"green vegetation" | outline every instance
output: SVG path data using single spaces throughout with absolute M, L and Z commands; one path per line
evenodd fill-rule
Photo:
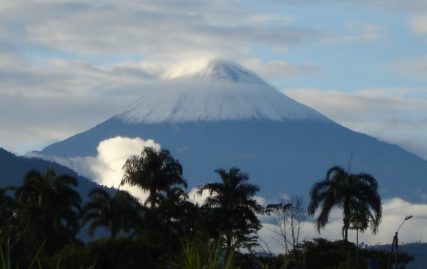
M 220 244 L 205 237 L 198 237 L 184 243 L 180 253 L 171 264 L 171 267 L 175 269 L 232 269 L 236 268 L 233 263 L 234 257 L 234 252 L 230 253 L 225 259 L 225 253 L 223 252 Z
M 301 198 L 285 203 L 273 204 L 264 208 L 253 198 L 260 188 L 249 183 L 249 176 L 235 167 L 228 170 L 221 169 L 215 170 L 221 181 L 208 183 L 200 187 L 200 193 L 207 191 L 210 195 L 202 205 L 192 203 L 188 198 L 182 167 L 166 150 L 157 151 L 147 147 L 140 155 L 132 157 L 125 163 L 123 183 L 135 186 L 148 193 L 148 199 L 142 203 L 125 191 L 97 188 L 90 191 L 84 204 L 76 188 L 79 182 L 69 175 L 57 175 L 51 169 L 45 172 L 29 171 L 20 186 L 0 188 L 0 269 L 23 268 L 84 268 L 223 269 L 335 268 L 344 268 L 350 254 L 358 256 L 350 267 L 355 269 L 366 268 L 368 259 L 375 258 L 379 261 L 380 268 L 387 268 L 385 264 L 387 253 L 361 249 L 347 241 L 348 229 L 365 230 L 370 226 L 375 233 L 381 218 L 381 202 L 377 192 L 376 179 L 366 174 L 350 174 L 339 167 L 333 167 L 327 173 L 326 178 L 313 186 L 308 212 L 313 216 L 317 208 L 321 206 L 321 212 L 317 219 L 319 229 L 327 224 L 329 213 L 333 206 L 344 208 L 343 230 L 344 241 L 331 242 L 321 239 L 300 243 L 300 225 L 305 219 Z M 257 233 L 261 227 L 259 214 L 277 214 L 282 229 L 279 240 L 283 240 L 285 248 L 283 255 L 257 255 L 255 249 L 258 244 Z M 398 260 L 402 265 L 408 263 L 412 257 L 402 254 Z M 81 241 L 79 237 L 89 235 L 91 240 Z

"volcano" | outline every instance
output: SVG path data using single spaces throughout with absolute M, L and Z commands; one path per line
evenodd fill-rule
M 315 110 L 295 101 L 273 88 L 266 82 L 242 66 L 228 61 L 216 60 L 202 65 L 174 71 L 166 75 L 164 81 L 141 86 L 139 98 L 122 111 L 91 129 L 51 145 L 42 150 L 39 155 L 51 158 L 69 158 L 95 156 L 100 142 L 116 136 L 152 139 L 162 147 L 171 151 L 172 155 L 180 161 L 184 168 L 184 174 L 191 188 L 215 179 L 214 170 L 220 168 L 238 167 L 249 174 L 251 182 L 259 186 L 261 195 L 272 199 L 285 195 L 297 194 L 306 196 L 314 182 L 323 178 L 327 169 L 334 165 L 340 165 L 354 173 L 368 172 L 378 180 L 380 192 L 383 198 L 398 196 L 410 201 L 420 201 L 427 195 L 427 161 L 399 147 L 361 133 L 355 132 L 334 122 Z

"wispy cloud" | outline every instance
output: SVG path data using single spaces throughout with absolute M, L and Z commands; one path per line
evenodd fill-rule
M 303 64 L 294 64 L 288 63 L 284 61 L 279 60 L 267 61 L 263 61 L 259 59 L 251 58 L 241 60 L 241 64 L 262 77 L 268 79 L 277 79 L 285 77 L 294 76 L 306 75 L 321 72 L 321 68 L 315 64 L 311 63 Z
M 177 2 L 171 1 L 164 2 L 152 1 L 136 2 L 132 1 L 108 2 L 103 1 L 61 2 L 19 2 L 0 9 L 0 13 L 7 26 L 6 33 L 10 34 L 18 32 L 24 40 L 33 46 L 41 46 L 47 48 L 84 53 L 121 52 L 131 51 L 141 53 L 149 53 L 174 51 L 187 52 L 192 50 L 207 51 L 225 51 L 230 44 L 239 45 L 240 49 L 255 45 L 265 45 L 282 47 L 286 45 L 309 37 L 315 32 L 311 29 L 295 26 L 289 23 L 293 20 L 284 15 L 259 11 L 242 2 L 215 1 L 202 3 L 190 0 Z
M 218 57 L 237 61 L 268 80 L 321 77 L 330 70 L 325 70 L 334 59 L 330 51 L 331 45 L 336 45 L 345 52 L 355 44 L 385 44 L 394 30 L 388 20 L 396 14 L 404 14 L 403 19 L 413 18 L 409 24 L 415 33 L 425 34 L 424 25 L 427 3 L 421 0 L 408 1 L 386 0 L 339 1 L 335 0 L 277 1 L 197 1 L 193 0 L 175 1 L 132 1 L 58 1 L 45 0 L 41 1 L 3 1 L 0 5 L 0 106 L 0 125 L 5 130 L 0 133 L 0 146 L 22 153 L 31 148 L 22 144 L 42 146 L 88 128 L 123 110 L 134 99 L 139 97 L 138 90 L 144 87 L 145 83 L 157 78 L 170 66 L 183 60 Z M 394 72 L 425 81 L 425 62 L 421 57 L 413 60 L 395 64 Z M 368 11 L 368 18 L 347 17 L 341 13 L 350 7 L 357 7 L 354 13 L 363 15 Z M 367 126 L 361 126 L 361 131 L 376 128 L 367 121 Z M 397 119 L 403 124 L 398 114 L 394 119 L 388 117 L 390 124 Z M 331 10 L 331 18 L 324 19 L 326 10 Z M 311 8 L 313 4 L 322 7 L 321 11 Z M 413 123 L 407 128 L 417 128 Z M 362 121 L 352 120 L 353 125 Z M 360 64 L 364 68 L 371 67 Z
M 333 44 L 346 44 L 363 43 L 377 41 L 385 39 L 386 35 L 385 33 L 385 29 L 381 26 L 375 24 L 369 23 L 347 23 L 339 32 L 326 34 L 325 37 L 325 42 Z
M 427 33 L 427 17 L 425 14 L 424 16 L 420 15 L 418 16 L 414 16 L 410 21 L 410 26 L 413 31 L 418 34 L 422 35 L 426 35 Z
M 406 59 L 402 59 L 388 65 L 384 68 L 391 70 L 396 74 L 410 78 L 414 78 L 426 81 L 427 79 L 426 75 L 427 71 L 427 56 L 421 56 L 419 57 Z M 426 35 L 427 33 L 427 25 L 426 27 Z M 425 22 L 427 23 L 427 18 Z
M 337 122 L 354 130 L 366 133 L 392 143 L 398 143 L 404 146 L 409 150 L 419 155 L 424 158 L 427 158 L 427 146 L 425 143 L 425 135 L 427 132 L 427 100 L 425 90 L 393 89 L 379 89 L 363 90 L 356 92 L 327 91 L 316 89 L 290 89 L 283 92 L 295 99 L 316 109 Z
M 423 0 L 401 1 L 403 0 L 284 0 L 283 2 L 302 5 L 307 4 L 313 5 L 314 4 L 320 5 L 324 5 L 328 4 L 332 6 L 347 6 L 362 8 L 373 9 L 373 8 L 389 12 L 391 11 L 400 13 L 403 12 L 412 14 L 421 13 L 427 11 L 427 3 Z

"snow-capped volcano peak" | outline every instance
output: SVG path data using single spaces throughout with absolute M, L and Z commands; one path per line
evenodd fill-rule
M 166 73 L 164 77 L 167 79 L 188 79 L 199 80 L 218 81 L 240 83 L 250 83 L 265 84 L 265 82 L 257 76 L 245 68 L 233 62 L 221 59 L 215 59 L 207 61 L 196 63 L 189 65 L 180 65 L 173 67 L 168 71 Z
M 162 122 L 220 121 L 225 120 L 238 120 L 265 119 L 277 121 L 296 120 L 316 120 L 329 121 L 326 117 L 308 107 L 297 102 L 276 90 L 261 79 L 246 69 L 232 62 L 221 60 L 215 60 L 203 65 L 188 66 L 181 69 L 176 69 L 167 76 L 169 79 L 159 83 L 151 85 L 141 90 L 142 94 L 141 98 L 135 102 L 124 112 L 116 117 L 129 122 L 143 122 L 147 123 Z
M 234 63 L 221 60 L 214 60 L 210 61 L 206 67 L 200 70 L 193 75 L 193 78 L 198 79 L 202 79 L 217 81 L 222 81 L 244 83 L 265 83 L 255 75 L 250 72 L 244 68 Z

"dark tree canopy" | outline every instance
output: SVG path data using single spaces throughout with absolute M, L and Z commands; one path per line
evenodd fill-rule
M 343 237 L 346 242 L 348 238 L 348 231 L 352 224 L 358 223 L 361 227 L 366 229 L 368 221 L 374 233 L 376 232 L 381 220 L 382 214 L 381 199 L 378 193 L 377 188 L 378 188 L 376 179 L 370 175 L 365 173 L 355 174 L 346 172 L 344 169 L 338 166 L 334 166 L 328 170 L 324 179 L 314 184 L 310 193 L 311 200 L 308 209 L 308 214 L 312 217 L 320 206 L 320 212 L 317 218 L 317 226 L 318 230 L 326 225 L 331 209 L 336 206 L 343 209 Z
M 81 198 L 79 194 L 75 189 L 78 185 L 78 181 L 72 176 L 64 175 L 57 176 L 54 171 L 48 170 L 43 174 L 37 171 L 33 170 L 26 174 L 22 185 L 16 190 L 15 195 L 17 203 L 17 219 L 22 235 L 20 235 L 37 249 L 44 243 L 44 248 L 47 252 L 54 251 L 57 246 L 73 242 L 80 228 L 79 219 L 81 208 Z
M 153 210 L 157 207 L 167 194 L 168 190 L 176 186 L 187 187 L 187 182 L 182 178 L 183 170 L 179 162 L 170 155 L 169 151 L 163 150 L 158 151 L 155 149 L 150 147 L 146 147 L 139 156 L 134 156 L 128 159 L 123 167 L 124 173 L 122 184 L 126 183 L 131 185 L 140 187 L 142 190 L 147 191 L 149 195 L 145 203 L 150 205 L 151 209 Z
M 141 220 L 142 207 L 136 199 L 127 192 L 118 190 L 114 194 L 110 195 L 105 189 L 96 188 L 89 192 L 89 202 L 85 205 L 82 218 L 83 225 L 89 224 L 88 229 L 88 234 L 92 236 L 95 230 L 101 227 L 107 228 L 110 232 L 110 237 L 116 237 L 121 232 L 127 233 L 135 229 L 140 224 Z
M 199 192 L 202 193 L 205 189 L 212 195 L 207 198 L 204 207 L 206 213 L 205 217 L 209 226 L 211 227 L 211 231 L 215 231 L 219 232 L 219 236 L 225 239 L 225 245 L 228 250 L 234 250 L 240 247 L 249 247 L 256 243 L 256 232 L 262 227 L 255 213 L 262 211 L 262 208 L 253 197 L 259 190 L 257 186 L 247 183 L 249 178 L 247 174 L 240 171 L 240 169 L 233 167 L 227 171 L 223 169 L 214 171 L 221 177 L 221 182 L 215 183 L 210 183 L 203 185 Z

